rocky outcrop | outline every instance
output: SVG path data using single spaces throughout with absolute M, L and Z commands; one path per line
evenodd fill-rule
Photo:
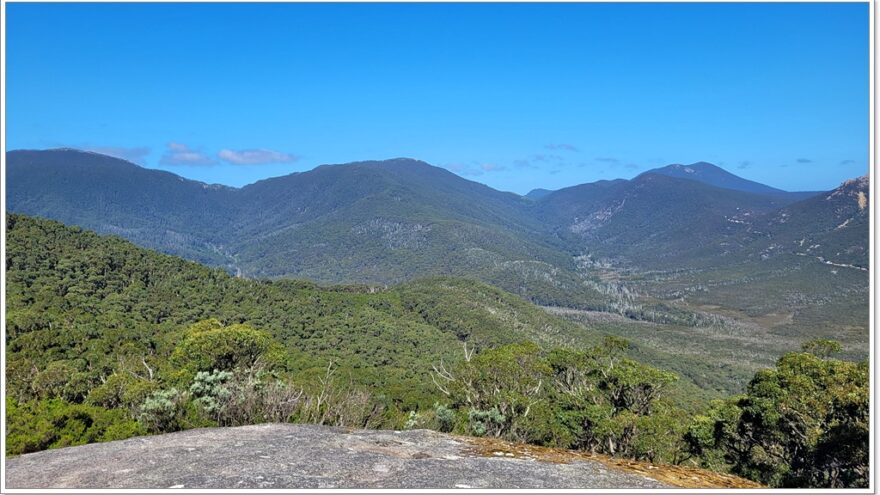
M 6 459 L 6 488 L 426 488 L 660 488 L 683 485 L 660 476 L 650 477 L 651 469 L 638 470 L 572 453 L 569 459 L 559 455 L 568 451 L 545 449 L 449 435 L 427 430 L 397 431 L 350 430 L 310 425 L 270 424 L 230 428 L 210 428 L 39 452 Z

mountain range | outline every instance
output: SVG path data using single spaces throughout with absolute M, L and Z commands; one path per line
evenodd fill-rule
M 7 211 L 47 218 L 122 237 L 146 247 L 226 269 L 230 273 L 249 278 L 297 277 L 324 283 L 394 284 L 431 275 L 466 276 L 493 284 L 542 305 L 616 312 L 642 318 L 647 306 L 671 313 L 684 294 L 692 293 L 730 272 L 771 272 L 792 290 L 780 292 L 762 306 L 738 304 L 729 297 L 705 302 L 753 314 L 789 308 L 794 298 L 806 305 L 867 286 L 868 246 L 868 181 L 865 177 L 848 181 L 835 190 L 820 192 L 788 192 L 743 179 L 711 164 L 672 165 L 643 173 L 630 180 L 605 180 L 552 191 L 540 190 L 525 196 L 498 191 L 418 160 L 404 158 L 320 166 L 312 170 L 268 179 L 239 188 L 207 184 L 96 153 L 68 149 L 11 151 L 6 154 Z M 821 286 L 789 280 L 804 265 L 848 272 Z

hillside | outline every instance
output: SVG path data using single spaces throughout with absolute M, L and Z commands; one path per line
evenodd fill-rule
M 766 247 L 752 242 L 770 214 L 788 215 L 787 206 L 818 193 L 789 193 L 737 177 L 711 164 L 672 165 L 641 174 L 633 180 L 602 181 L 551 191 L 540 190 L 529 198 L 497 191 L 417 160 L 401 159 L 321 166 L 309 171 L 263 180 L 239 189 L 204 184 L 93 153 L 63 149 L 42 151 L 14 151 L 7 153 L 9 211 L 49 218 L 124 237 L 145 246 L 217 266 L 246 277 L 304 277 L 321 282 L 391 284 L 426 275 L 470 275 L 543 304 L 597 307 L 605 300 L 583 280 L 594 275 L 583 271 L 574 257 L 586 254 L 610 257 L 639 267 L 655 268 L 673 263 L 711 266 L 726 262 L 731 252 L 753 257 Z M 809 223 L 791 221 L 784 236 L 818 236 Z M 834 205 L 816 205 L 832 216 Z
M 543 216 L 555 226 L 557 234 L 586 251 L 615 258 L 649 268 L 678 263 L 694 264 L 702 262 L 714 263 L 736 246 L 728 246 L 730 240 L 736 239 L 745 228 L 741 220 L 779 209 L 785 204 L 774 197 L 714 187 L 695 181 L 647 173 L 628 181 L 606 181 L 566 188 L 545 196 L 539 204 Z
M 600 339 L 579 326 L 557 318 L 516 297 L 477 282 L 453 280 L 421 281 L 389 291 L 377 291 L 364 287 L 319 287 L 313 283 L 289 280 L 269 282 L 233 278 L 222 271 L 151 252 L 116 238 L 103 237 L 53 222 L 14 215 L 7 218 L 7 325 L 9 376 L 8 389 L 13 397 L 32 397 L 33 366 L 41 370 L 55 366 L 75 370 L 87 391 L 128 360 L 163 360 L 180 340 L 182 327 L 210 317 L 225 323 L 243 323 L 267 330 L 296 357 L 290 365 L 299 372 L 321 372 L 331 361 L 343 366 L 359 384 L 401 387 L 399 400 L 429 401 L 433 394 L 428 375 L 433 361 L 461 359 L 461 339 L 478 349 L 530 338 L 547 345 Z M 440 287 L 456 287 L 454 292 L 433 289 Z M 458 309 L 472 304 L 470 313 Z
M 67 149 L 44 151 L 21 150 L 7 153 L 6 170 L 7 208 L 11 211 L 49 218 L 104 233 L 119 235 L 144 246 L 209 264 L 223 265 L 228 258 L 216 248 L 224 238 L 224 229 L 233 210 L 234 189 L 185 179 L 168 172 L 146 169 L 125 161 L 96 153 Z
M 582 347 L 598 343 L 604 335 L 614 335 L 620 325 L 589 327 L 554 316 L 518 297 L 477 281 L 444 277 L 420 279 L 384 291 L 364 286 L 319 286 L 307 281 L 285 280 L 270 282 L 233 278 L 222 271 L 142 249 L 120 239 L 101 236 L 46 220 L 13 215 L 7 218 L 7 323 L 9 375 L 8 390 L 21 400 L 39 396 L 31 386 L 34 370 L 58 367 L 81 373 L 83 394 L 125 363 L 144 359 L 162 361 L 180 341 L 182 328 L 206 318 L 216 318 L 224 323 L 244 323 L 269 331 L 294 357 L 289 365 L 293 371 L 319 375 L 331 361 L 362 386 L 394 386 L 400 395 L 394 399 L 406 407 L 430 402 L 436 392 L 429 376 L 431 365 L 442 360 L 454 363 L 462 358 L 462 341 L 477 350 L 529 340 L 546 347 L 559 346 Z M 636 345 L 632 349 L 641 359 L 658 366 L 671 366 L 685 377 L 677 394 L 688 408 L 742 382 L 714 382 L 702 392 L 692 380 L 704 380 L 713 367 L 687 361 L 677 362 Z
M 840 265 L 852 265 L 867 270 L 869 263 L 869 245 L 865 242 L 869 228 L 869 206 L 870 194 L 868 177 L 864 176 L 846 181 L 836 189 L 788 206 L 767 217 L 766 224 L 767 236 L 772 243 L 762 254 L 772 255 L 780 251 L 813 257 L 833 266 Z
M 310 171 L 264 180 L 240 189 L 209 185 L 93 153 L 65 149 L 42 151 L 14 151 L 7 153 L 9 211 L 45 217 L 126 238 L 144 246 L 216 266 L 246 277 L 298 277 L 329 283 L 355 283 L 390 284 L 431 275 L 469 275 L 543 303 L 591 303 L 602 299 L 581 282 L 573 258 L 553 239 L 543 235 L 541 223 L 530 214 L 532 202 L 515 194 L 503 193 L 416 160 L 402 159 L 319 167 Z

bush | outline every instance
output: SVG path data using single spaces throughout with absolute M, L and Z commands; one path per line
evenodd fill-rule
M 258 363 L 270 367 L 277 366 L 282 360 L 280 347 L 269 334 L 246 325 L 238 324 L 225 327 L 215 318 L 197 323 L 189 327 L 182 342 L 173 352 L 172 361 L 182 367 L 196 371 L 210 371 L 214 370 L 229 371 L 237 368 L 246 369 L 255 367 Z
M 92 389 L 86 398 L 85 403 L 109 409 L 121 408 L 129 411 L 133 417 L 137 415 L 139 409 L 145 400 L 157 387 L 156 383 L 141 379 L 122 373 L 113 373 L 100 385 Z
M 232 372 L 215 370 L 211 373 L 203 371 L 197 373 L 192 384 L 189 389 L 189 393 L 194 399 L 194 403 L 212 418 L 219 419 L 220 413 L 224 409 L 232 394 L 228 387 L 224 385 L 232 378 Z
M 642 365 L 623 356 L 628 344 L 624 339 L 609 338 L 601 345 L 587 351 L 556 349 L 548 353 L 531 343 L 515 344 L 485 351 L 467 360 L 451 372 L 443 366 L 436 368 L 435 381 L 441 391 L 449 396 L 456 410 L 468 412 L 464 432 L 480 436 L 488 435 L 518 441 L 586 450 L 659 461 L 675 462 L 681 459 L 684 445 L 682 441 L 687 414 L 663 400 L 664 392 L 677 378 L 674 374 Z
M 451 432 L 455 425 L 455 411 L 444 405 L 437 403 L 434 408 L 435 415 L 438 430 L 442 432 Z
M 507 419 L 497 408 L 493 408 L 485 411 L 471 409 L 468 414 L 469 426 L 469 432 L 474 435 L 479 436 L 484 436 L 488 435 L 497 437 L 501 435 L 505 430 Z
M 139 422 L 148 430 L 152 432 L 172 432 L 182 429 L 182 420 L 186 413 L 185 404 L 186 397 L 175 388 L 160 390 L 153 393 L 146 399 L 141 407 L 141 412 L 138 418 Z
M 226 372 L 215 372 L 211 380 L 202 380 L 209 383 L 200 383 L 198 376 L 191 389 L 195 394 L 205 394 L 207 390 L 211 390 L 210 395 L 201 395 L 201 400 L 210 396 L 216 404 L 213 415 L 221 426 L 232 426 L 270 422 L 287 422 L 302 404 L 303 391 L 289 382 L 285 382 L 260 371 L 244 372 L 240 371 L 231 374 Z

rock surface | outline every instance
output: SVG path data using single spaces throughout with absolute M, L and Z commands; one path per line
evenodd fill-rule
M 640 474 L 617 469 L 595 461 L 579 460 L 568 463 L 550 462 L 503 452 L 481 451 L 468 439 L 426 430 L 392 431 L 351 430 L 310 425 L 271 424 L 228 428 L 203 429 L 39 452 L 6 459 L 6 488 L 401 488 L 665 488 L 670 486 Z

